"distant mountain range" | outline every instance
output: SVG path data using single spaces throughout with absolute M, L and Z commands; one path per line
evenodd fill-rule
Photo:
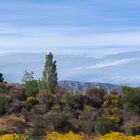
M 136 52 L 127 52 L 110 55 L 104 56 L 100 58 L 90 57 L 92 56 L 76 55 L 55 55 L 54 53 L 55 59 L 56 61 L 57 59 L 58 77 L 59 81 L 63 80 L 80 81 L 96 82 L 103 83 L 111 83 L 116 85 L 127 84 L 133 86 L 139 86 L 140 84 L 140 51 Z M 12 54 L 0 56 L 0 72 L 4 73 L 4 75 L 5 79 L 9 82 L 20 83 L 22 77 L 25 70 L 30 71 L 34 71 L 36 80 L 42 76 L 42 72 L 44 68 L 45 58 L 45 53 L 21 53 L 19 54 Z
M 107 92 L 108 92 L 112 89 L 118 90 L 116 91 L 120 93 L 121 91 L 121 86 L 117 85 L 110 84 L 106 83 L 98 83 L 92 82 L 94 83 L 86 82 L 71 81 L 63 80 L 65 81 L 59 81 L 59 84 L 63 87 L 67 89 L 67 90 L 71 92 L 75 92 L 76 91 L 80 93 L 84 93 L 85 90 L 91 88 L 96 88 L 94 87 L 99 88 L 101 88 L 105 90 Z

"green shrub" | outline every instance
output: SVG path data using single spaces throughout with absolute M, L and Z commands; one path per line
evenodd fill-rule
M 89 98 L 94 101 L 94 106 L 98 108 L 101 107 L 102 104 L 104 100 L 105 94 L 105 93 L 104 89 L 100 88 L 90 88 L 92 89 L 87 89 L 84 94 L 86 96 Z
M 47 126 L 45 120 L 42 115 L 37 114 L 33 114 L 31 117 L 30 122 L 30 132 L 32 136 L 40 136 L 45 134 Z
M 8 112 L 7 109 L 8 107 L 9 109 L 10 98 L 7 96 L 2 94 L 1 96 L 0 94 L 0 115 L 3 115 Z
M 126 102 L 125 103 L 131 111 L 135 111 L 139 113 L 140 113 L 140 88 L 131 88 L 126 86 L 124 87 L 123 88 L 123 96 L 122 94 L 123 98 L 124 101 L 122 102 Z
M 83 96 L 81 95 L 68 95 L 65 101 L 65 106 L 66 108 L 72 110 L 70 111 L 74 110 L 72 111 L 77 110 L 82 110 L 83 108 Z
M 47 115 L 46 113 L 44 117 L 46 121 L 47 125 L 47 130 L 50 131 L 66 132 L 68 132 L 70 129 L 70 123 L 69 121 L 70 117 L 70 113 L 66 112 L 57 112 L 51 111 L 47 113 Z
M 50 108 L 52 108 L 55 101 L 55 99 L 54 95 L 50 93 L 46 93 L 46 91 L 44 91 L 40 92 L 37 96 L 37 99 L 40 105 L 40 108 L 42 105 L 42 109 L 43 107 L 45 111 L 48 111 L 52 109 Z
M 34 96 L 35 97 L 39 92 L 38 81 L 37 80 L 34 80 L 30 81 L 26 81 L 25 86 L 24 84 L 25 90 L 26 97 L 27 96 Z
M 78 118 L 79 126 L 80 130 L 85 133 L 90 135 L 95 132 L 95 123 L 94 122 L 97 114 L 95 109 L 89 106 L 88 107 L 86 106 L 83 112 L 82 111 Z
M 9 103 L 10 107 L 8 105 L 6 109 L 8 111 L 6 112 L 10 114 L 15 113 L 20 113 L 20 112 L 23 107 L 23 106 L 20 100 L 19 100 L 15 98 L 15 100 L 14 98 L 10 104 Z
M 104 117 L 100 118 L 102 117 L 98 118 L 97 118 L 96 122 L 96 126 L 97 132 L 99 132 L 101 134 L 105 134 L 109 133 L 113 131 L 117 131 L 118 130 L 118 126 L 114 124 L 113 123 L 112 121 L 107 118 Z

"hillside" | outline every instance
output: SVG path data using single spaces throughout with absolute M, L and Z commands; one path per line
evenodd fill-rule
M 128 135 L 139 135 L 140 133 L 140 94 L 140 88 L 123 87 L 120 95 L 115 94 L 113 92 L 107 96 L 104 90 L 97 88 L 91 89 L 85 92 L 85 94 L 81 95 L 70 94 L 68 91 L 62 88 L 58 88 L 54 93 L 50 93 L 45 90 L 38 91 L 37 95 L 33 97 L 28 95 L 28 90 L 23 86 L 14 84 L 10 84 L 0 83 L 0 133 L 3 134 L 2 137 L 13 137 L 10 140 L 14 138 L 14 134 L 16 134 L 17 140 L 19 140 L 18 137 L 19 133 L 28 140 L 29 137 L 35 140 L 43 140 L 44 138 L 49 139 L 50 136 L 53 140 L 56 136 L 61 137 L 66 137 L 66 140 L 70 136 L 70 140 L 74 140 L 75 136 L 76 137 L 80 138 L 76 140 L 84 140 L 98 138 L 99 134 L 102 135 L 115 131 L 121 132 L 123 133 L 111 133 L 106 139 L 107 140 L 111 137 L 115 138 L 119 137 L 124 138 L 123 132 L 129 138 L 132 140 Z M 85 86 L 94 85 L 99 85 L 111 87 L 112 85 L 108 84 L 90 83 L 84 83 L 69 81 L 62 81 L 62 84 L 72 85 L 70 86 L 73 87 L 76 85 L 81 85 Z M 138 139 L 140 136 L 136 136 Z

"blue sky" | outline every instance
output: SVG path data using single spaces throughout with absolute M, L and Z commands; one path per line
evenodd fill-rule
M 140 50 L 140 9 L 140 0 L 119 0 L 115 1 L 111 0 L 19 0 L 4 0 L 0 2 L 0 53 L 3 54 L 7 53 L 24 52 L 46 52 L 51 51 L 57 54 L 82 54 L 98 56 L 128 51 L 133 51 Z
M 58 59 L 58 65 L 59 79 L 87 81 L 107 82 L 114 83 L 129 83 L 134 85 L 139 84 L 140 78 L 139 74 L 140 52 L 140 0 L 0 0 L 0 59 L 1 63 L 0 70 L 4 73 L 6 77 L 13 77 L 8 81 L 16 81 L 14 77 L 16 77 L 18 82 L 21 78 L 22 74 L 25 69 L 34 70 L 37 75 L 41 75 L 43 62 L 41 58 L 39 63 L 36 62 L 32 63 L 32 59 L 35 60 L 35 56 L 28 60 L 30 64 L 26 64 L 26 60 L 18 57 L 24 57 L 25 56 L 20 54 L 17 58 L 11 59 L 15 56 L 8 57 L 4 54 L 15 53 L 38 53 L 43 52 L 47 53 L 51 51 L 62 59 Z M 89 60 L 87 56 L 98 57 L 99 59 L 92 58 Z M 19 64 L 18 59 L 22 59 Z M 40 68 L 38 65 L 41 63 Z M 70 55 L 65 57 L 64 55 Z M 18 67 L 19 71 L 16 71 Z

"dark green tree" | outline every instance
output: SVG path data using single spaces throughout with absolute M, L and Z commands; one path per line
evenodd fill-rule
M 4 83 L 4 80 L 3 75 L 4 74 L 0 73 L 0 83 Z
M 51 92 L 54 92 L 58 85 L 57 80 L 58 80 L 57 77 L 57 70 L 56 61 L 53 60 L 53 55 L 52 53 L 48 53 L 50 54 L 46 55 L 46 60 L 44 69 L 43 74 L 43 88 Z

